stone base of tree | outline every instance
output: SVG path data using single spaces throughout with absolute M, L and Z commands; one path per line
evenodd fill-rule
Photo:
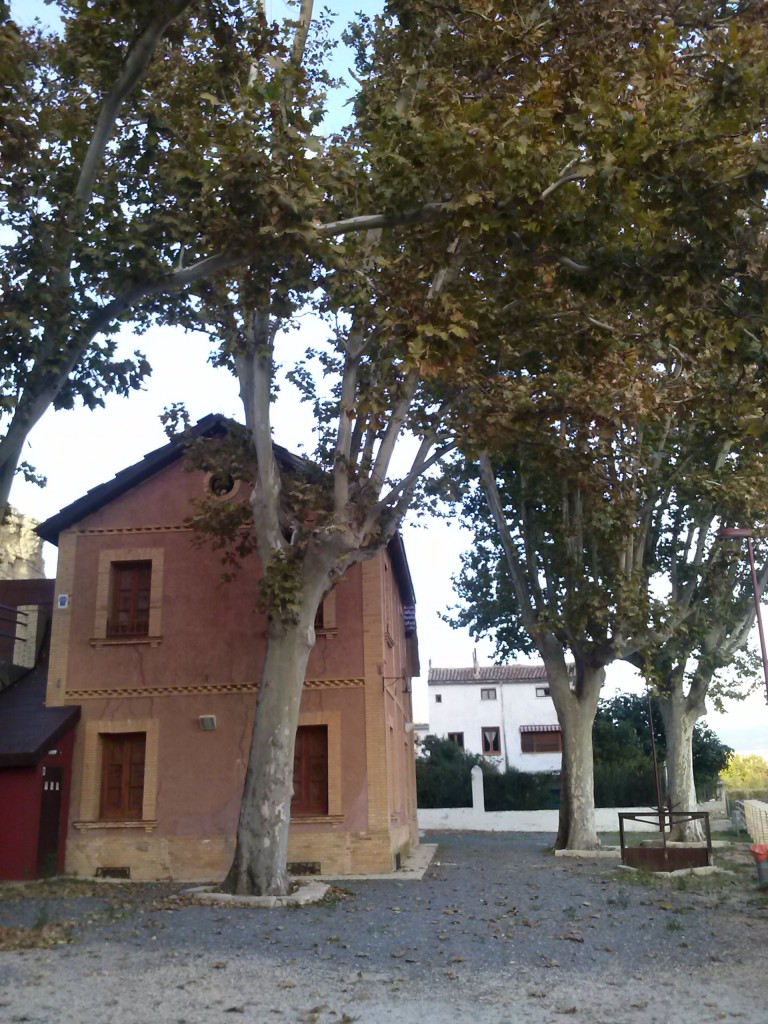
M 215 886 L 200 886 L 185 890 L 183 894 L 199 903 L 241 907 L 270 909 L 275 907 L 300 906 L 321 901 L 328 894 L 329 884 L 315 879 L 297 879 L 292 884 L 293 891 L 283 896 L 256 896 L 234 895 L 222 892 Z

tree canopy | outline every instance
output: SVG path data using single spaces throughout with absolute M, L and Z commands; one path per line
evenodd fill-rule
M 344 568 L 382 549 L 401 521 L 424 474 L 457 445 L 496 455 L 528 544 L 519 564 L 531 577 L 516 593 L 525 630 L 560 666 L 564 707 L 569 691 L 562 648 L 576 651 L 576 686 L 594 690 L 606 662 L 648 634 L 674 616 L 634 586 L 654 509 L 650 489 L 682 456 L 666 442 L 696 403 L 709 402 L 716 372 L 727 381 L 727 393 L 711 406 L 718 429 L 742 429 L 749 401 L 762 393 L 764 297 L 766 22 L 752 4 L 638 2 L 609 12 L 599 0 L 509 4 L 504 0 L 395 0 L 351 29 L 359 86 L 350 130 L 333 139 L 320 138 L 327 42 L 312 26 L 312 4 L 305 0 L 286 26 L 269 24 L 259 3 L 173 3 L 159 16 L 154 5 L 64 3 L 65 29 L 60 41 L 20 32 L 19 84 L 35 82 L 17 124 L 36 126 L 32 144 L 60 155 L 36 193 L 12 159 L 8 195 L 22 185 L 3 287 L 33 319 L 12 344 L 29 346 L 9 395 L 9 428 L 0 450 L 10 474 L 28 426 L 65 392 L 116 320 L 128 315 L 214 330 L 223 344 L 217 359 L 238 374 L 253 472 L 252 530 L 268 583 L 270 633 L 232 886 L 278 892 L 283 887 L 293 736 L 317 604 Z M 328 474 L 304 489 L 288 486 L 273 455 L 269 410 L 281 361 L 315 404 L 320 430 L 318 460 Z M 327 339 L 308 351 L 283 330 L 309 300 L 328 321 Z M 393 453 L 404 431 L 416 440 L 405 471 L 396 472 Z M 699 480 L 715 469 L 701 458 Z M 62 113 L 74 97 L 73 125 Z
M 721 772 L 721 777 L 728 790 L 768 790 L 768 762 L 765 758 L 755 754 L 748 755 L 732 754 L 726 766 Z

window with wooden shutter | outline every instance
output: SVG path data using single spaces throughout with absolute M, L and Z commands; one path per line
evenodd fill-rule
M 558 753 L 562 751 L 562 736 L 560 731 L 550 730 L 545 731 L 525 731 L 521 732 L 521 753 Z
M 144 775 L 146 748 L 146 733 L 115 733 L 101 735 L 102 755 L 100 818 L 110 820 L 124 820 L 141 819 L 143 815 Z
M 324 725 L 312 726 L 301 726 L 297 729 L 294 758 L 294 788 L 291 809 L 292 816 L 328 815 L 328 727 Z
M 111 590 L 110 613 L 107 628 L 107 637 L 140 637 L 149 635 L 149 621 L 152 567 L 152 561 L 134 561 L 130 562 L 113 562 L 111 568 Z

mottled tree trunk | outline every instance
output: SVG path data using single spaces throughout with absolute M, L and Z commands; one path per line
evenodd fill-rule
M 10 506 L 10 495 L 21 457 L 26 436 L 21 430 L 16 429 L 13 433 L 9 432 L 0 445 L 0 522 L 4 521 Z
M 660 707 L 666 735 L 666 759 L 668 782 L 668 801 L 673 811 L 696 811 L 697 805 L 693 769 L 692 742 L 694 724 L 705 710 L 690 701 L 680 692 L 674 692 L 660 698 Z M 673 828 L 670 838 L 676 841 L 699 841 L 705 838 L 703 825 L 698 822 L 689 822 Z
M 234 860 L 223 887 L 229 893 L 256 895 L 281 895 L 287 892 L 287 852 L 293 782 L 294 745 L 307 664 L 314 642 L 314 612 L 303 609 L 299 624 L 272 621 L 269 628 L 266 657 L 258 698 L 250 754 L 242 799 Z
M 592 731 L 598 699 L 604 676 L 604 670 L 598 670 L 594 678 L 586 681 L 585 691 L 579 698 L 573 693 L 569 694 L 562 713 L 558 708 L 558 714 L 563 732 L 563 783 L 565 792 L 566 822 L 561 823 L 557 843 L 558 848 L 574 850 L 590 850 L 599 848 L 595 819 L 593 754 Z
M 557 849 L 590 850 L 599 848 L 595 820 L 593 751 L 592 730 L 600 693 L 605 677 L 605 669 L 581 662 L 574 678 L 571 670 L 567 668 L 560 644 L 551 637 L 538 637 L 538 647 L 546 666 L 552 695 L 562 732 L 563 743 L 559 827 L 555 845 Z

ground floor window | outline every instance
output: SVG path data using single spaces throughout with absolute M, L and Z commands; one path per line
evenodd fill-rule
M 449 732 L 447 735 L 448 740 L 456 744 L 460 749 L 464 749 L 464 732 Z
M 107 820 L 122 820 L 141 819 L 143 811 L 145 764 L 146 752 L 146 734 L 142 732 L 132 733 L 110 733 L 101 735 L 102 759 L 100 818 Z
M 524 726 L 521 731 L 521 753 L 558 753 L 562 751 L 562 735 L 559 728 L 542 730 L 526 730 Z
M 293 784 L 294 788 L 291 809 L 292 816 L 311 815 L 329 815 L 328 786 L 328 727 L 324 725 L 308 725 L 297 728 L 294 758 Z

